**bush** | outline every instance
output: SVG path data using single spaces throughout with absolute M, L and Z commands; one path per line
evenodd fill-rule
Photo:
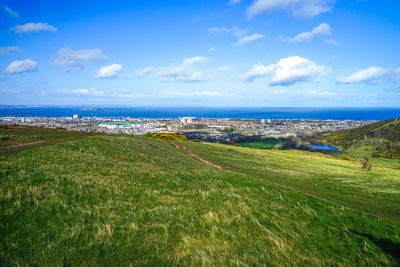
M 371 171 L 372 170 L 372 166 L 369 160 L 369 158 L 365 157 L 367 158 L 361 159 L 360 160 L 360 161 L 362 165 L 362 169 L 367 171 Z
M 285 141 L 283 145 L 282 144 L 282 149 L 296 149 L 299 145 L 300 141 L 299 138 L 298 138 L 294 136 L 289 136 Z
M 148 137 L 165 140 L 178 141 L 188 141 L 187 137 L 183 135 L 179 135 L 171 133 L 146 133 L 145 136 Z
M 345 160 L 346 160 L 354 162 L 357 160 L 349 156 L 346 156 L 342 159 Z
M 314 150 L 312 146 L 308 144 L 302 144 L 298 146 L 297 149 L 307 151 L 312 151 Z

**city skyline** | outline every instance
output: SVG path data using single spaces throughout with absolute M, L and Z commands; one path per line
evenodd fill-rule
M 396 54 L 400 46 L 399 4 L 393 1 L 285 0 L 166 1 L 139 1 L 108 2 L 84 1 L 42 1 L 28 2 L 0 1 L 0 29 L 2 37 L 0 44 L 0 105 L 103 105 L 176 107 L 181 106 L 302 107 L 398 107 L 400 98 L 400 63 Z

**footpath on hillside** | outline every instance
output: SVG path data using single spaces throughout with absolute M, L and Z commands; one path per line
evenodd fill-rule
M 169 141 L 175 148 L 183 152 L 184 152 L 190 156 L 199 160 L 202 162 L 219 169 L 225 169 L 225 168 L 219 165 L 212 163 L 209 161 L 193 153 L 188 151 L 186 146 L 183 143 L 181 148 L 177 143 L 170 141 Z

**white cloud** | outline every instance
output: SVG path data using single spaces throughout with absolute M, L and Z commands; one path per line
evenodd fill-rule
M 138 77 L 142 77 L 147 75 L 151 73 L 154 69 L 153 67 L 147 67 L 141 70 L 137 70 L 133 72 L 133 73 L 126 76 L 128 78 Z
M 181 64 L 174 63 L 167 67 L 161 67 L 156 69 L 155 73 L 159 77 L 161 81 L 189 82 L 199 82 L 207 80 L 209 76 L 203 72 L 197 69 L 194 65 L 204 62 L 207 60 L 205 57 L 199 56 L 195 56 L 197 57 L 188 58 L 184 60 Z
M 128 93 L 124 93 L 122 94 L 117 94 L 111 95 L 114 97 L 127 99 L 126 98 L 136 99 L 141 98 L 161 98 L 161 96 L 159 95 L 154 95 L 138 94 Z
M 206 62 L 208 59 L 202 56 L 194 56 L 196 57 L 187 58 L 182 61 L 182 63 L 174 63 L 169 66 L 165 67 L 147 67 L 141 70 L 134 71 L 133 73 L 125 76 L 126 78 L 141 77 L 148 75 L 153 75 L 160 78 L 160 81 L 167 82 L 199 82 L 204 81 L 209 79 L 209 75 L 198 69 L 197 65 Z
M 22 91 L 16 90 L 4 89 L 0 89 L 0 94 L 20 94 L 21 92 Z
M 0 55 L 8 55 L 14 53 L 16 53 L 20 51 L 20 48 L 16 46 L 10 46 L 8 47 L 0 47 Z
M 351 73 L 350 75 L 338 77 L 337 78 L 336 80 L 338 84 L 342 84 L 361 83 L 361 82 L 373 84 L 379 83 L 384 81 L 390 75 L 390 71 L 381 67 L 371 66 L 371 67 Z
M 253 80 L 259 77 L 262 77 L 273 72 L 275 68 L 275 65 L 273 64 L 268 66 L 264 66 L 262 63 L 258 63 L 254 65 L 253 66 L 249 71 L 245 73 L 242 77 L 245 81 L 250 82 L 255 81 Z
M 210 52 L 215 52 L 216 51 L 216 47 L 210 47 L 208 50 L 208 52 L 212 53 Z
M 97 73 L 96 78 L 97 79 L 111 78 L 115 78 L 117 75 L 122 69 L 122 65 L 120 64 L 115 63 L 108 66 L 101 67 Z
M 395 80 L 400 81 L 400 67 L 396 69 L 395 70 L 394 72 Z
M 262 13 L 268 13 L 285 11 L 290 12 L 293 16 L 298 17 L 312 18 L 320 14 L 332 11 L 334 0 L 255 0 L 248 9 L 247 12 L 250 17 L 258 15 Z
M 236 95 L 232 94 L 225 94 L 215 91 L 197 91 L 193 92 L 168 92 L 164 93 L 164 95 L 169 96 L 197 96 L 214 97 L 232 97 Z
M 324 91 L 308 90 L 310 91 L 306 91 L 306 93 L 309 97 L 316 98 L 331 98 L 336 97 L 336 93 Z
M 250 35 L 245 35 L 247 34 L 247 30 L 242 30 L 238 28 L 236 26 L 231 28 L 223 27 L 215 27 L 209 28 L 209 31 L 214 35 L 222 33 L 231 33 L 238 38 L 237 42 L 233 44 L 236 46 L 241 46 L 247 43 L 253 42 L 260 39 L 264 38 L 264 35 L 259 33 L 255 33 Z
M 18 60 L 11 63 L 8 66 L 5 70 L 4 73 L 9 74 L 19 74 L 24 72 L 35 71 L 37 68 L 37 62 L 34 61 L 29 59 L 25 59 L 25 60 L 18 61 Z
M 309 98 L 336 98 L 337 94 L 332 92 L 326 91 L 310 90 L 302 91 L 282 90 L 273 90 L 266 92 L 270 95 L 274 97 L 292 97 L 292 98 L 296 97 L 296 98 L 300 97 Z
M 327 44 L 338 46 L 342 45 L 339 43 L 339 42 L 334 39 L 330 38 L 328 38 L 323 41 Z
M 58 58 L 54 60 L 54 64 L 61 66 L 67 67 L 76 66 L 82 66 L 86 64 L 97 60 L 106 58 L 107 57 L 101 53 L 103 52 L 99 49 L 93 49 L 73 50 L 68 47 L 64 48 L 60 48 L 58 51 Z
M 278 63 L 265 66 L 260 63 L 254 65 L 251 69 L 241 77 L 246 81 L 252 81 L 258 77 L 262 77 L 268 74 L 272 73 L 272 78 L 269 85 L 274 86 L 279 85 L 284 86 L 288 86 L 298 82 L 302 82 L 311 81 L 318 77 L 324 76 L 328 72 L 328 68 L 322 65 L 318 65 L 314 62 L 305 58 L 297 56 L 285 58 L 279 60 Z
M 67 95 L 86 96 L 102 96 L 104 93 L 104 91 L 100 90 L 98 90 L 94 87 L 89 89 L 84 88 L 80 89 L 64 89 L 56 90 L 57 93 L 59 93 Z
M 4 11 L 5 9 L 6 13 L 12 17 L 17 18 L 21 17 L 20 16 L 17 12 L 13 10 L 9 7 L 8 6 L 4 6 Z
M 246 34 L 246 31 L 244 30 L 239 29 L 239 28 L 235 26 L 230 28 L 224 27 L 215 27 L 209 28 L 209 32 L 210 32 L 215 35 L 222 33 L 231 33 L 237 37 L 240 37 Z
M 228 3 L 228 5 L 235 5 L 240 3 L 242 1 L 240 0 L 230 0 Z
M 264 38 L 264 36 L 265 35 L 256 33 L 251 35 L 240 37 L 239 39 L 235 44 L 235 46 L 241 46 L 247 43 L 253 42 L 260 39 Z
M 332 35 L 330 26 L 326 23 L 322 23 L 310 31 L 301 33 L 292 38 L 282 38 L 281 37 L 282 41 L 286 41 L 295 43 L 304 42 L 310 41 L 320 36 L 330 36 Z
M 225 32 L 225 33 L 234 31 L 234 30 L 238 28 L 234 27 L 230 28 L 224 27 L 211 27 L 213 28 L 209 28 L 209 32 L 213 33 L 214 34 L 222 33 Z
M 36 32 L 45 31 L 49 31 L 53 32 L 57 31 L 57 28 L 47 23 L 27 23 L 23 25 L 17 25 L 14 27 L 10 29 L 13 30 L 17 33 Z
M 198 63 L 201 63 L 207 61 L 207 59 L 205 57 L 201 56 L 197 56 L 189 58 L 188 58 L 184 60 L 182 64 L 185 65 L 190 65 Z
M 234 69 L 234 67 L 228 64 L 224 64 L 226 65 L 223 65 L 217 68 L 216 70 L 219 71 L 229 71 Z

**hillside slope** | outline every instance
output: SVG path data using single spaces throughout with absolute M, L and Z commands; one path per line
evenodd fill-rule
M 391 166 L 375 166 L 371 172 L 362 171 L 358 163 L 345 161 L 321 154 L 296 151 L 267 151 L 205 143 L 175 142 L 181 149 L 167 141 L 135 136 L 81 136 L 80 139 L 33 148 L 2 156 L 0 163 L 0 265 L 127 265 L 234 265 L 300 265 L 315 266 L 338 265 L 395 265 L 399 263 L 400 222 L 400 163 L 395 160 Z M 217 168 L 194 157 L 190 153 L 221 167 Z
M 396 118 L 390 120 L 380 121 L 372 124 L 357 128 L 329 133 L 323 134 L 323 139 L 329 144 L 342 147 L 345 149 L 364 147 L 365 151 L 365 146 L 369 147 L 371 152 L 373 150 L 373 156 L 394 159 L 400 159 L 400 118 Z

